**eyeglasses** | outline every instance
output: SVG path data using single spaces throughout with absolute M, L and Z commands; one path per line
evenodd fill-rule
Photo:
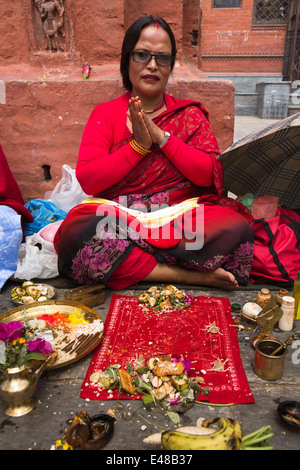
M 152 57 L 154 57 L 158 66 L 171 66 L 172 62 L 172 56 L 166 53 L 161 53 L 155 54 L 149 53 L 151 52 L 134 50 L 129 53 L 133 56 L 133 61 L 139 63 L 143 64 L 147 64 L 151 61 Z

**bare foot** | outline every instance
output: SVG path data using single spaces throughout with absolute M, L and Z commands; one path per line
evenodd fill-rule
M 144 279 L 146 281 L 163 282 L 195 285 L 217 287 L 226 290 L 234 290 L 239 286 L 233 274 L 221 268 L 219 268 L 211 272 L 202 272 L 194 270 L 190 270 L 176 266 L 169 266 L 162 263 L 158 263 L 151 273 Z
M 227 271 L 226 272 L 223 268 L 219 268 L 214 271 L 209 273 L 202 273 L 200 274 L 205 274 L 206 280 L 205 279 L 205 284 L 210 286 L 217 287 L 222 289 L 229 290 L 234 289 L 238 287 L 238 283 L 235 278 L 233 274 Z

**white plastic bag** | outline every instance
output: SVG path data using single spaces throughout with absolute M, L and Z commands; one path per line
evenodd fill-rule
M 17 269 L 14 275 L 15 279 L 30 280 L 35 278 L 44 279 L 54 278 L 59 275 L 58 268 L 58 256 L 54 248 L 53 243 L 48 241 L 41 237 L 40 232 L 26 237 L 25 242 L 20 245 L 19 254 L 19 258 L 17 264 Z
M 62 178 L 59 182 L 55 187 L 53 191 L 49 191 L 44 194 L 44 199 L 52 202 L 60 209 L 66 212 L 68 212 L 74 207 L 82 202 L 88 196 L 82 189 L 77 179 L 75 174 L 75 170 L 68 165 L 64 164 L 62 167 Z

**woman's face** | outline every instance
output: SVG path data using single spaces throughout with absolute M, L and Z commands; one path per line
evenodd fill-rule
M 171 71 L 171 66 L 158 66 L 155 59 L 153 56 L 148 64 L 135 63 L 130 55 L 129 68 L 129 77 L 132 84 L 132 96 L 138 96 L 142 99 L 144 97 L 155 97 L 163 92 L 167 84 Z M 145 51 L 152 53 L 165 53 L 172 54 L 172 45 L 168 34 L 161 26 L 155 27 L 151 25 L 143 29 L 139 39 L 134 48 L 134 50 Z

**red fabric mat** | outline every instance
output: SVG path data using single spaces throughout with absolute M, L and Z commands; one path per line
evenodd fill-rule
M 156 355 L 171 354 L 182 357 L 186 360 L 191 360 L 190 377 L 203 376 L 205 382 L 202 386 L 209 386 L 210 393 L 206 396 L 201 396 L 197 399 L 215 403 L 224 404 L 228 403 L 241 404 L 254 402 L 243 367 L 240 355 L 236 328 L 231 313 L 230 301 L 226 298 L 214 297 L 193 297 L 191 306 L 179 312 L 175 311 L 166 313 L 156 312 L 150 309 L 145 313 L 136 298 L 118 295 L 113 295 L 108 315 L 105 324 L 103 341 L 95 350 L 81 389 L 81 397 L 93 400 L 101 400 L 121 398 L 129 398 L 129 395 L 119 395 L 118 389 L 113 392 L 101 391 L 94 385 L 89 382 L 89 376 L 97 370 L 103 370 L 110 365 L 117 364 L 125 368 L 128 361 L 131 365 L 140 354 L 146 359 Z M 217 358 L 221 360 L 224 365 L 225 372 L 211 371 Z M 216 321 L 216 325 L 220 330 L 220 334 L 213 334 L 206 331 L 207 326 Z M 141 398 L 138 394 L 131 398 Z M 208 371 L 204 375 L 203 370 Z

